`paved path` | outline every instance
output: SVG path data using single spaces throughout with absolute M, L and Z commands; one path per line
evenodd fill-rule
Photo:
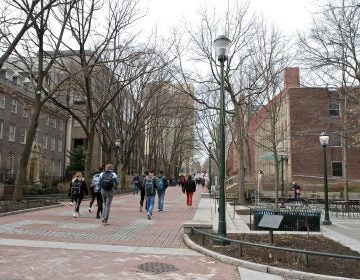
M 145 212 L 140 213 L 138 208 L 139 196 L 130 194 L 114 197 L 109 221 L 111 226 L 103 226 L 93 213 L 87 211 L 88 201 L 84 200 L 81 210 L 81 217 L 72 218 L 73 208 L 66 203 L 60 207 L 0 217 L 0 280 L 41 279 L 120 279 L 132 280 L 147 279 L 208 280 L 212 279 L 231 280 L 294 280 L 293 278 L 277 276 L 230 265 L 188 249 L 183 241 L 183 223 L 191 219 L 212 222 L 216 230 L 218 220 L 215 201 L 209 198 L 200 198 L 202 189 L 198 189 L 194 196 L 194 207 L 190 209 L 185 206 L 185 196 L 178 187 L 170 187 L 166 192 L 164 213 L 155 211 L 152 221 L 147 220 Z M 360 250 L 360 219 L 352 220 L 333 219 L 333 226 L 322 227 L 323 233 L 333 239 L 337 239 L 355 250 Z M 228 232 L 250 232 L 245 222 L 249 218 L 235 215 L 232 207 L 228 203 L 226 216 Z
M 236 280 L 240 279 L 237 267 L 223 263 L 188 249 L 182 241 L 183 235 L 182 223 L 193 218 L 200 199 L 201 190 L 196 192 L 194 198 L 194 207 L 190 209 L 186 207 L 185 196 L 178 187 L 171 187 L 166 192 L 164 212 L 155 212 L 152 221 L 147 220 L 145 212 L 140 213 L 138 206 L 139 196 L 130 194 L 116 197 L 113 202 L 109 221 L 111 226 L 103 226 L 100 221 L 96 219 L 94 214 L 87 211 L 88 201 L 84 200 L 80 212 L 82 217 L 72 218 L 73 208 L 65 203 L 63 207 L 54 208 L 21 214 L 0 217 L 0 280 L 37 279 L 129 279 L 231 279 Z

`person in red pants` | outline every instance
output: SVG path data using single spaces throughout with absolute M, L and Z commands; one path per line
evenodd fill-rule
M 193 181 L 192 176 L 193 175 L 189 174 L 187 180 L 184 185 L 184 187 L 186 194 L 187 200 L 186 198 L 187 206 L 187 207 L 191 208 L 192 206 L 192 200 L 193 194 L 196 190 L 196 184 L 194 180 Z

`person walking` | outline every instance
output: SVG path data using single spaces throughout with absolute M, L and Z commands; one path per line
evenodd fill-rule
M 158 203 L 158 211 L 161 212 L 163 211 L 165 192 L 165 191 L 168 186 L 167 180 L 166 180 L 164 175 L 164 171 L 160 171 L 158 176 L 157 177 L 157 185 Z
M 181 174 L 179 180 L 179 184 L 181 187 L 184 193 L 184 189 L 185 181 L 186 181 L 185 176 Z
M 119 180 L 115 172 L 113 172 L 113 166 L 112 164 L 108 164 L 105 166 L 105 170 L 100 174 L 99 186 L 100 184 L 102 198 L 103 202 L 103 211 L 102 222 L 104 226 L 109 225 L 108 221 L 109 217 L 111 204 L 113 199 L 113 196 L 116 191 L 118 186 L 119 186 Z
M 86 195 L 88 195 L 88 190 L 87 185 L 83 177 L 81 172 L 76 172 L 74 177 L 72 181 L 70 182 L 69 195 L 71 195 L 75 204 L 74 209 L 73 217 L 76 218 L 80 216 L 80 212 L 79 211 L 82 200 L 85 196 Z
M 299 200 L 300 199 L 300 195 L 301 189 L 299 185 L 295 182 L 294 181 L 292 185 L 292 189 L 294 192 L 294 197 L 295 201 Z
M 91 213 L 92 211 L 92 206 L 95 200 L 96 198 L 97 200 L 97 196 L 94 190 L 96 186 L 100 185 L 99 184 L 100 177 L 100 173 L 104 170 L 100 167 L 97 171 L 93 173 L 92 179 L 90 185 L 91 201 L 90 199 L 88 211 Z
M 156 188 L 157 187 L 156 183 L 155 170 L 150 170 L 148 175 L 144 178 L 144 182 L 143 184 L 145 192 L 146 205 L 147 213 L 147 217 L 150 221 L 153 214 L 153 210 L 155 202 Z
M 186 199 L 187 207 L 191 208 L 192 206 L 192 200 L 193 194 L 196 190 L 196 184 L 194 180 L 193 181 L 192 176 L 193 175 L 189 174 L 187 179 L 184 185 L 184 187 L 186 194 Z
M 133 194 L 135 195 L 135 193 L 138 194 L 139 190 L 140 176 L 136 173 L 135 173 L 133 178 L 134 186 Z
M 141 178 L 141 182 L 139 182 L 140 188 L 140 212 L 142 212 L 144 202 L 145 198 L 145 192 L 144 183 L 145 177 L 149 175 L 149 172 L 147 171 L 145 171 L 143 177 Z M 146 205 L 145 204 L 145 209 L 147 209 Z

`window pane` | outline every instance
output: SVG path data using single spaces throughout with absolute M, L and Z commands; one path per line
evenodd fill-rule
M 334 176 L 340 177 L 344 176 L 342 174 L 342 162 L 332 162 L 333 177 Z

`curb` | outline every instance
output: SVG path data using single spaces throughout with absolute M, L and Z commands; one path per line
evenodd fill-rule
M 324 275 L 312 273 L 302 272 L 303 271 L 292 270 L 270 266 L 251 262 L 238 259 L 220 254 L 203 247 L 202 247 L 191 240 L 188 234 L 184 234 L 183 239 L 184 243 L 191 249 L 208 256 L 228 264 L 237 266 L 261 272 L 266 273 L 272 274 L 284 277 L 295 278 L 303 280 L 360 280 L 356 278 L 339 277 Z
M 25 209 L 15 211 L 0 213 L 0 217 L 6 216 L 19 214 L 24 213 L 32 212 L 42 210 L 54 208 L 58 207 L 62 207 L 65 205 L 63 204 L 59 203 L 57 204 L 51 205 L 39 207 L 37 207 Z

